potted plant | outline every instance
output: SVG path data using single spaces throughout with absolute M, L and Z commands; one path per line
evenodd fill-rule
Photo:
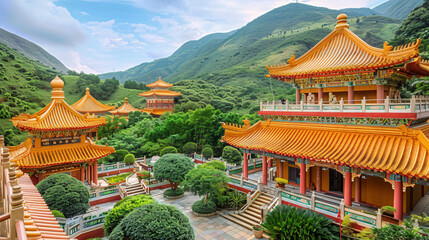
M 398 224 L 400 220 L 394 219 L 394 214 L 396 211 L 396 209 L 394 207 L 390 206 L 384 206 L 380 208 L 380 209 L 382 213 L 382 220 L 386 222 L 388 222 L 394 224 Z
M 285 184 L 288 184 L 288 180 L 281 178 L 275 178 L 276 184 L 277 187 L 284 188 Z
M 259 225 L 255 225 L 254 227 L 253 225 L 253 231 L 255 238 L 259 239 L 262 238 L 263 232 L 263 227 Z

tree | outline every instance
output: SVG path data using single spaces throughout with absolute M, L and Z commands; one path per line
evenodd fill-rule
M 196 152 L 197 148 L 197 144 L 193 142 L 190 142 L 186 143 L 183 147 L 183 152 L 186 154 L 192 154 Z
M 172 153 L 175 154 L 173 153 L 178 153 L 177 149 L 176 148 L 172 146 L 168 146 L 168 147 L 163 148 L 160 153 L 160 156 L 162 156 L 166 154 Z
M 57 210 L 63 213 L 65 217 L 69 218 L 76 215 L 85 213 L 89 208 L 89 192 L 83 183 L 69 175 L 61 173 L 50 175 L 50 176 L 38 183 L 36 186 L 38 190 L 44 199 L 50 210 Z
M 153 199 L 151 195 L 139 194 L 141 195 L 130 196 L 126 197 L 115 204 L 114 208 L 108 212 L 105 218 L 104 223 L 104 227 L 105 235 L 108 236 L 113 230 L 122 220 L 126 215 L 135 209 L 147 204 L 157 203 L 155 202 L 157 201 Z
M 181 183 L 184 187 L 185 191 L 190 191 L 199 196 L 204 195 L 204 205 L 207 204 L 210 194 L 218 192 L 220 188 L 224 188 L 229 181 L 224 172 L 211 168 L 207 168 L 198 166 L 196 169 L 192 169 L 185 177 L 185 181 Z
M 191 170 L 194 169 L 194 164 L 190 158 L 182 155 L 176 154 L 165 154 L 159 159 L 155 162 L 154 167 L 154 178 L 160 181 L 166 180 L 170 182 L 170 187 L 176 192 L 177 188 L 184 179 L 186 174 Z
M 128 165 L 131 165 L 135 163 L 135 156 L 132 154 L 127 154 L 124 158 L 124 163 Z
M 235 148 L 230 146 L 225 146 L 222 153 L 222 160 L 224 160 L 229 163 L 237 164 L 241 163 L 242 159 L 242 156 L 240 152 Z
M 205 159 L 208 159 L 212 157 L 213 155 L 213 151 L 211 147 L 205 147 L 204 149 L 203 147 L 202 154 Z
M 118 149 L 120 150 L 116 150 L 116 152 L 110 155 L 113 157 L 113 162 L 123 162 L 126 155 L 130 154 L 129 151 L 122 149 Z
M 207 162 L 202 165 L 202 167 L 216 169 L 221 171 L 225 171 L 226 169 L 225 163 L 220 161 L 214 160 L 213 161 Z
M 188 217 L 175 207 L 174 206 L 159 204 L 149 204 L 143 206 L 128 214 L 114 230 L 107 239 L 112 240 L 125 239 L 130 240 L 151 239 L 155 240 L 160 239 L 191 240 L 195 239 L 194 233 Z

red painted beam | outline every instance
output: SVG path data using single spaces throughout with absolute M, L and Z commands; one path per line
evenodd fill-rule
M 310 116 L 337 117 L 360 118 L 389 118 L 408 119 L 417 120 L 417 113 L 385 113 L 381 112 L 377 113 L 359 112 L 299 112 L 277 111 L 258 111 L 258 115 L 265 115 L 288 116 Z

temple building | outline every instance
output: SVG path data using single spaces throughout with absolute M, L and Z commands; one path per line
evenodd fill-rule
M 421 60 L 418 49 L 421 40 L 402 46 L 392 47 L 386 42 L 382 49 L 370 46 L 349 30 L 346 14 L 341 14 L 333 31 L 305 54 L 296 60 L 294 55 L 284 64 L 266 67 L 270 73 L 266 76 L 290 83 L 296 88 L 296 102 L 261 102 L 259 114 L 266 119 L 251 126 L 249 121 L 244 121 L 244 125 L 222 124 L 226 131 L 222 141 L 244 150 L 243 163 L 243 176 L 248 177 L 248 166 L 247 158 L 249 153 L 263 155 L 262 183 L 267 185 L 267 175 L 268 161 L 275 160 L 276 177 L 288 179 L 290 185 L 299 186 L 300 194 L 308 194 L 308 190 L 314 190 L 343 198 L 345 205 L 351 206 L 353 202 L 373 207 L 392 206 L 396 209 L 394 218 L 401 221 L 404 213 L 409 213 L 429 189 L 429 99 L 417 96 L 407 99 L 400 99 L 399 87 L 411 78 L 429 75 L 429 64 Z
M 64 83 L 58 76 L 51 83 L 52 89 L 52 101 L 44 108 L 34 114 L 21 114 L 11 120 L 15 126 L 21 130 L 29 133 L 27 140 L 17 146 L 9 147 L 10 157 L 10 161 L 17 164 L 17 167 L 25 173 L 29 173 L 34 184 L 36 184 L 48 176 L 55 173 L 62 172 L 70 175 L 84 182 L 97 184 L 97 160 L 114 152 L 114 148 L 106 146 L 102 146 L 94 144 L 89 137 L 89 134 L 97 131 L 98 127 L 107 124 L 104 118 L 89 117 L 88 113 L 83 115 L 75 110 L 65 102 L 63 89 Z
M 77 111 L 82 114 L 86 114 L 87 113 L 92 114 L 96 116 L 103 116 L 105 113 L 115 109 L 115 106 L 110 106 L 106 104 L 103 104 L 96 100 L 90 93 L 89 88 L 86 88 L 86 92 L 84 96 L 79 100 L 75 103 L 70 106 Z
M 116 109 L 108 112 L 112 113 L 111 114 L 119 116 L 123 116 L 127 117 L 130 112 L 138 111 L 141 112 L 142 110 L 135 108 L 128 102 L 128 98 L 126 97 L 124 100 L 124 101 L 123 105 L 122 105 Z
M 169 90 L 167 89 L 174 85 L 165 82 L 161 80 L 161 76 L 156 82 L 145 85 L 152 89 L 146 92 L 138 94 L 146 99 L 146 108 L 143 109 L 142 112 L 145 112 L 154 116 L 159 116 L 167 112 L 173 112 L 174 106 L 174 97 L 180 96 L 181 93 Z

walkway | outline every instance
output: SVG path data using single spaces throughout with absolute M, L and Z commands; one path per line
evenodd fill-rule
M 176 207 L 189 217 L 192 226 L 194 230 L 196 240 L 214 239 L 241 240 L 256 239 L 251 231 L 244 228 L 218 215 L 207 217 L 197 217 L 192 214 L 191 207 L 193 203 L 201 198 L 190 193 L 186 192 L 184 197 L 178 199 L 170 200 L 164 198 L 162 194 L 164 190 L 155 190 L 151 192 L 153 197 L 160 203 L 165 204 L 171 205 Z
M 411 214 L 419 215 L 420 217 L 424 213 L 428 215 L 429 215 L 429 192 L 427 192 L 424 197 L 419 200 L 419 201 L 415 206 L 413 210 L 408 216 L 405 217 L 410 218 L 411 218 Z

